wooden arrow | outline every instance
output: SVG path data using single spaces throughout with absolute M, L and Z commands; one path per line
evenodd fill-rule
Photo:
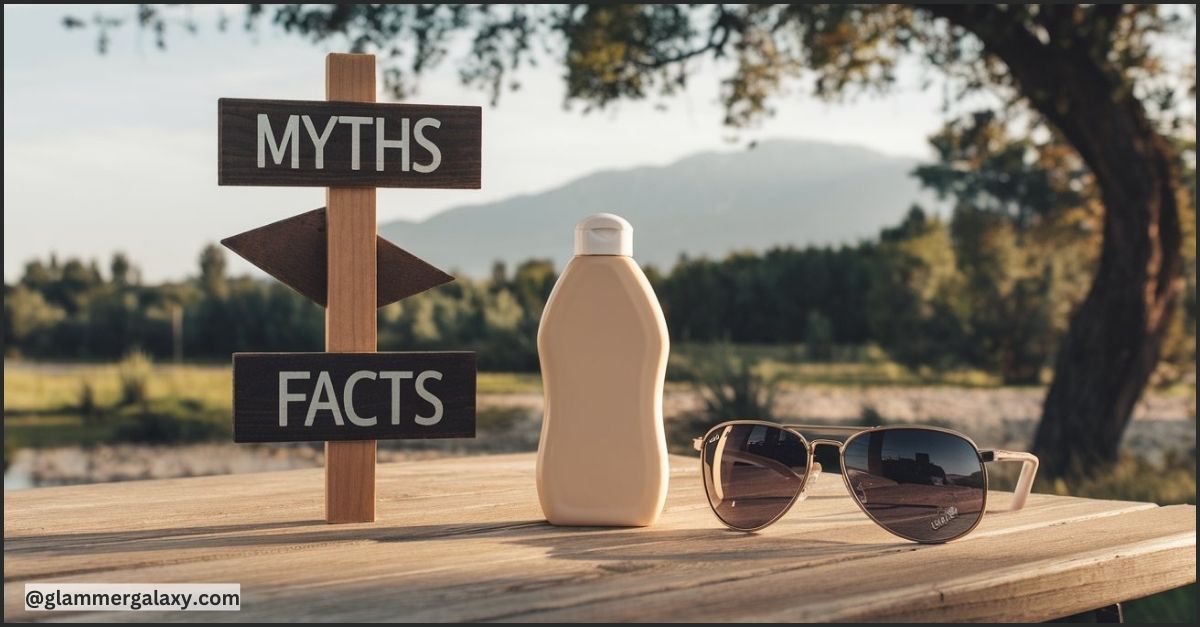
M 327 254 L 326 211 L 323 207 L 223 239 L 223 245 L 280 281 L 322 306 L 327 304 Z M 452 276 L 427 263 L 414 255 L 377 236 L 376 250 L 377 270 L 377 306 L 381 307 L 454 280 Z

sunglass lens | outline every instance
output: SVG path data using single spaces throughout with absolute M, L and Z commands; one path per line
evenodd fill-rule
M 934 430 L 898 428 L 873 431 L 853 436 L 844 447 L 843 463 L 852 494 L 875 521 L 896 534 L 921 542 L 943 542 L 954 539 L 970 531 L 982 516 L 985 500 L 985 478 L 983 465 L 975 446 L 958 435 Z
M 780 428 L 766 425 L 736 424 L 721 427 L 709 433 L 705 441 L 702 453 L 704 479 L 709 500 L 716 515 L 729 526 L 745 530 L 760 528 L 778 518 L 798 495 L 802 487 L 808 463 L 808 452 L 805 442 L 795 434 Z

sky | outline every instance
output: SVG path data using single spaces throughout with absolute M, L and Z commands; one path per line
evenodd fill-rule
M 99 259 L 102 269 L 115 251 L 124 251 L 141 269 L 145 281 L 172 280 L 195 274 L 199 252 L 208 243 L 325 204 L 322 188 L 217 187 L 217 98 L 324 99 L 324 55 L 342 51 L 336 44 L 318 45 L 267 28 L 252 36 L 237 29 L 215 32 L 216 8 L 197 9 L 201 32 L 194 36 L 176 30 L 165 52 L 157 50 L 150 35 L 132 27 L 115 32 L 108 55 L 97 55 L 95 31 L 66 30 L 60 23 L 65 14 L 89 17 L 96 9 L 54 6 L 4 7 L 4 281 L 17 280 L 27 260 L 51 254 Z M 652 102 L 624 102 L 609 111 L 587 114 L 564 110 L 562 68 L 550 62 L 520 74 L 522 90 L 504 94 L 497 108 L 490 107 L 485 93 L 458 84 L 454 54 L 423 79 L 413 102 L 484 106 L 482 190 L 378 190 L 379 223 L 397 219 L 419 220 L 446 209 L 548 190 L 595 171 L 666 164 L 702 150 L 734 150 L 752 140 L 774 138 L 806 139 L 862 145 L 890 155 L 929 157 L 926 139 L 944 120 L 940 90 L 923 86 L 921 71 L 914 66 L 902 67 L 898 86 L 888 95 L 838 103 L 821 102 L 798 89 L 773 103 L 779 114 L 731 141 L 717 97 L 721 73 L 706 65 L 662 111 Z M 239 275 L 253 267 L 231 254 L 230 271 Z M 107 10 L 132 15 L 132 6 Z M 224 9 L 239 19 L 240 8 Z

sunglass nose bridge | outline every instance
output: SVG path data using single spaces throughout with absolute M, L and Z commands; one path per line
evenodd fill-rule
M 841 474 L 841 461 L 840 461 L 842 442 L 830 439 L 819 438 L 808 441 L 814 463 L 823 466 L 825 471 L 837 474 Z

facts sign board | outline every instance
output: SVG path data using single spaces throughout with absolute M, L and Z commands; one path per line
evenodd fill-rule
M 481 107 L 436 105 L 220 98 L 218 102 L 219 151 L 218 182 L 222 185 L 260 185 L 336 187 L 481 188 Z
M 468 352 L 382 352 L 378 353 L 237 353 L 233 355 L 234 377 L 234 442 L 324 441 L 429 438 L 469 438 L 475 435 L 476 354 Z

